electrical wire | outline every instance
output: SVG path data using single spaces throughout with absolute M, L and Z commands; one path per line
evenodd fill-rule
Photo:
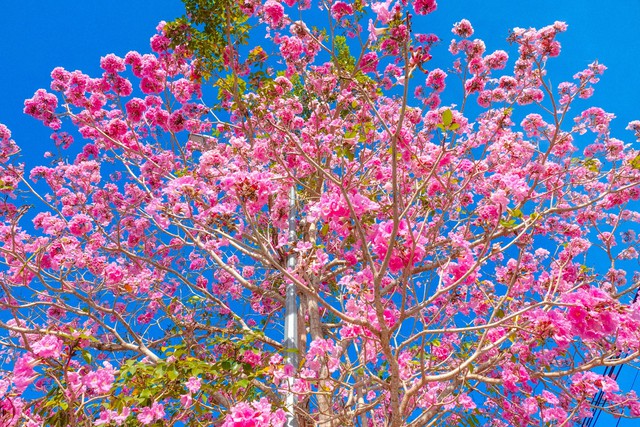
M 638 376 L 638 370 L 636 370 L 636 375 L 635 373 L 634 379 L 631 386 L 631 388 L 632 390 L 634 386 L 637 378 Z M 617 423 L 616 422 L 616 427 L 618 427 L 622 418 L 623 417 L 619 417 Z
M 583 427 L 595 427 L 604 406 L 607 400 L 604 396 L 604 393 L 601 389 L 592 399 L 591 406 L 594 407 L 591 417 L 585 417 L 580 425 Z M 608 376 L 617 381 L 619 375 L 624 365 L 620 365 L 617 374 L 615 371 L 616 366 L 605 368 L 604 376 Z M 633 305 L 637 300 L 640 292 L 640 288 L 637 288 L 632 303 Z M 638 373 L 637 371 L 630 389 L 633 389 Z M 627 355 L 625 354 L 619 354 L 617 360 Z M 620 417 L 615 425 L 618 426 L 622 417 Z

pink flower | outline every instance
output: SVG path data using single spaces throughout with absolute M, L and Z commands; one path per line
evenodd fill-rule
M 48 93 L 42 89 L 38 89 L 32 98 L 25 100 L 24 105 L 24 113 L 42 121 L 47 126 L 54 130 L 59 130 L 61 126 L 61 122 L 55 114 L 55 110 L 58 105 L 58 100 L 56 96 Z
M 340 354 L 340 349 L 332 340 L 317 339 L 311 342 L 307 355 L 307 359 L 305 366 L 314 372 L 319 372 L 322 366 L 326 365 L 330 373 L 335 371 L 339 368 L 340 363 L 338 358 Z
M 35 355 L 43 358 L 52 357 L 56 358 L 60 356 L 62 349 L 62 342 L 59 338 L 54 335 L 46 335 L 37 342 L 31 345 L 31 347 Z
M 86 387 L 99 394 L 104 394 L 110 391 L 115 379 L 115 371 L 109 362 L 104 362 L 104 368 L 100 368 L 95 371 L 91 371 L 82 378 L 82 382 Z
M 154 414 L 151 408 L 145 407 L 140 412 L 137 416 L 138 421 L 140 421 L 143 425 L 147 425 L 155 421 Z
M 125 106 L 128 118 L 132 121 L 137 122 L 141 120 L 146 109 L 147 108 L 143 100 L 139 98 L 134 98 L 127 102 Z
M 457 398 L 457 403 L 461 406 L 466 410 L 472 410 L 476 408 L 476 405 L 474 401 L 465 393 L 461 393 Z
M 10 384 L 10 382 L 4 379 L 0 379 L 0 399 L 1 399 L 5 396 L 7 391 L 8 391 Z
M 173 132 L 176 133 L 184 130 L 186 124 L 186 120 L 181 111 L 179 110 L 173 112 L 169 117 L 168 125 L 168 129 Z
M 119 265 L 114 263 L 110 263 L 112 264 L 107 265 L 104 272 L 107 280 L 110 284 L 117 284 L 124 279 L 124 272 L 123 267 Z
M 191 376 L 185 384 L 187 388 L 191 393 L 195 393 L 200 390 L 201 384 L 201 380 L 196 377 Z
M 142 56 L 138 52 L 133 51 L 126 53 L 124 60 L 125 64 L 131 66 L 133 70 L 134 75 L 137 77 L 142 77 L 141 71 L 142 69 Z
M 466 19 L 462 19 L 462 20 L 454 24 L 452 31 L 454 34 L 462 38 L 467 38 L 474 34 L 474 30 L 470 22 Z
M 17 359 L 14 365 L 13 375 L 14 374 L 12 381 L 14 385 L 18 392 L 21 392 L 25 390 L 29 384 L 34 381 L 35 377 L 35 372 L 33 368 L 37 363 L 30 355 L 25 355 Z
M 68 388 L 71 393 L 77 396 L 80 394 L 85 392 L 86 388 L 82 383 L 82 379 L 81 375 L 77 372 L 67 372 L 67 378 Z
M 635 133 L 635 138 L 640 141 L 640 120 L 636 120 L 629 122 L 626 128 L 624 129 L 632 131 Z
M 491 103 L 493 99 L 493 92 L 489 90 L 482 90 L 478 95 L 477 101 L 480 106 L 486 108 L 490 107 Z
M 375 72 L 377 68 L 378 64 L 378 57 L 377 53 L 373 52 L 368 52 L 363 55 L 359 64 L 362 72 L 364 73 L 371 72 Z
M 111 73 L 115 74 L 116 73 L 125 71 L 125 61 L 121 58 L 113 54 L 109 54 L 106 56 L 101 58 L 100 63 L 101 68 L 104 69 L 107 73 Z
M 157 34 L 151 37 L 150 44 L 151 48 L 154 52 L 159 53 L 164 53 L 169 49 L 170 45 L 170 40 L 165 36 L 161 34 Z
M 241 402 L 232 407 L 224 422 L 221 427 L 281 427 L 286 420 L 286 415 L 282 409 L 272 412 L 271 404 L 265 397 L 258 401 L 254 401 L 249 404 L 245 402 Z
M 233 407 L 230 414 L 225 418 L 225 422 L 221 427 L 253 427 L 266 426 L 268 425 L 261 413 L 260 413 L 248 404 L 244 402 L 240 402 Z
M 69 222 L 69 230 L 73 235 L 80 236 L 85 234 L 92 230 L 92 225 L 90 217 L 84 214 L 76 214 Z
M 164 406 L 154 401 L 151 407 L 146 407 L 142 408 L 140 412 L 137 416 L 138 421 L 144 425 L 148 425 L 157 420 L 161 419 L 165 415 Z
M 251 350 L 247 350 L 243 353 L 242 357 L 242 361 L 249 364 L 254 367 L 260 364 L 261 358 L 260 354 L 255 352 L 259 350 L 251 351 L 253 350 Z
M 416 0 L 413 2 L 413 6 L 416 13 L 420 15 L 425 15 L 431 13 L 436 10 L 437 6 L 436 0 Z
M 486 83 L 485 79 L 480 76 L 476 76 L 472 78 L 465 81 L 465 91 L 470 94 L 473 93 L 477 92 L 481 92 L 484 88 Z
M 311 242 L 309 242 L 299 241 L 294 249 L 295 252 L 304 254 L 305 253 L 314 247 L 313 246 Z
M 426 80 L 426 85 L 432 88 L 436 92 L 441 93 L 445 88 L 445 80 L 448 74 L 441 69 L 437 68 L 430 72 Z
M 69 86 L 70 73 L 61 67 L 57 67 L 52 71 L 51 76 L 53 80 L 51 84 L 51 90 L 63 92 L 67 90 Z
M 372 3 L 370 7 L 377 16 L 377 20 L 382 24 L 385 25 L 392 19 L 392 13 L 388 10 L 391 4 L 391 0 L 388 0 L 384 2 L 378 2 Z
M 274 28 L 279 28 L 283 27 L 284 23 L 284 8 L 278 1 L 272 0 L 267 0 L 263 6 L 264 18 L 268 25 Z
M 192 393 L 186 393 L 188 394 L 180 395 L 180 404 L 185 408 L 187 408 L 191 406 L 193 402 L 193 398 L 191 394 Z
M 541 132 L 545 131 L 548 125 L 542 118 L 542 116 L 536 113 L 531 113 L 525 117 L 521 123 L 521 126 L 525 132 L 528 137 L 539 136 Z
M 353 10 L 352 6 L 341 1 L 337 1 L 332 5 L 331 9 L 331 13 L 334 19 L 341 20 L 344 16 L 353 14 Z
M 252 266 L 244 266 L 242 270 L 242 276 L 245 278 L 252 278 L 255 273 L 255 268 Z
M 129 415 L 131 411 L 129 407 L 124 407 L 119 415 L 117 411 L 111 410 L 103 410 L 100 415 L 100 418 L 93 423 L 96 425 L 100 425 L 109 424 L 115 422 L 117 426 L 121 426 Z
M 555 395 L 547 390 L 543 390 L 541 396 L 546 402 L 552 405 L 556 405 L 560 403 L 560 402 L 556 395 Z
M 502 50 L 498 50 L 486 56 L 484 59 L 486 66 L 493 70 L 503 69 L 505 67 L 508 60 L 508 54 Z

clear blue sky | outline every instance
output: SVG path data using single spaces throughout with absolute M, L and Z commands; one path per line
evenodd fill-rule
M 99 74 L 99 57 L 112 52 L 122 56 L 130 50 L 148 51 L 148 40 L 159 20 L 170 20 L 182 14 L 183 10 L 180 0 L 84 0 L 51 2 L 44 0 L 3 0 L 0 30 L 0 122 L 9 126 L 16 141 L 22 148 L 28 163 L 37 162 L 43 152 L 52 148 L 48 130 L 33 119 L 22 114 L 23 101 L 40 88 L 49 86 L 51 70 L 58 65 L 71 70 L 79 69 L 94 76 Z M 590 102 L 618 116 L 613 126 L 617 137 L 632 143 L 631 133 L 623 130 L 629 121 L 640 118 L 640 37 L 637 32 L 640 19 L 640 0 L 618 0 L 607 4 L 600 0 L 440 0 L 439 10 L 425 21 L 432 27 L 415 29 L 419 32 L 435 32 L 448 43 L 451 25 L 463 18 L 469 19 L 476 29 L 476 36 L 484 39 L 489 50 L 508 49 L 505 39 L 511 27 L 540 27 L 561 19 L 569 24 L 569 31 L 561 35 L 562 54 L 550 64 L 550 75 L 554 85 L 569 78 L 595 59 L 609 67 Z M 636 372 L 626 367 L 622 372 L 623 382 L 630 384 Z M 596 426 L 616 426 L 615 420 L 602 416 Z M 623 420 L 618 425 L 624 427 L 640 426 L 640 422 Z

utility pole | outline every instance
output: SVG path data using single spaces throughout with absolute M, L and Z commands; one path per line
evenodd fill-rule
M 284 334 L 285 364 L 290 364 L 297 371 L 299 362 L 298 351 L 298 310 L 297 291 L 294 283 L 291 280 L 286 287 L 285 316 Z M 295 182 L 290 189 L 289 196 L 288 233 L 289 253 L 287 259 L 287 268 L 291 271 L 296 268 L 296 259 L 294 249 L 296 241 L 296 217 L 297 215 Z M 285 400 L 285 405 L 287 412 L 287 420 L 284 427 L 299 427 L 297 419 L 295 415 L 295 406 L 297 399 L 294 393 L 291 391 L 293 386 L 293 378 L 289 377 L 287 380 L 289 390 Z M 198 143 L 203 143 L 205 139 L 212 138 L 208 136 L 199 134 L 190 134 L 188 139 Z
M 297 372 L 298 366 L 298 312 L 297 291 L 294 283 L 291 280 L 286 286 L 285 318 L 284 333 L 284 345 L 286 353 L 285 363 L 292 365 Z M 289 248 L 289 252 L 287 260 L 287 268 L 291 271 L 295 268 L 296 260 L 294 249 L 296 237 L 296 200 L 295 183 L 291 188 L 289 196 L 288 236 Z M 297 400 L 295 395 L 292 391 L 293 382 L 293 378 L 289 377 L 287 381 L 289 389 L 285 402 L 287 413 L 286 427 L 298 427 L 298 423 L 295 414 L 295 404 Z

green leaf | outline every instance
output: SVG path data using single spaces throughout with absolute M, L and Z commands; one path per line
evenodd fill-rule
M 640 154 L 638 154 L 630 163 L 632 168 L 638 170 L 640 170 Z
M 504 219 L 501 219 L 500 221 L 500 225 L 501 225 L 505 228 L 509 229 L 514 227 L 516 224 L 516 220 L 514 219 L 512 219 L 508 221 Z
M 449 130 L 453 130 L 451 131 L 457 130 L 460 126 L 460 124 L 458 123 L 453 123 L 449 126 Z
M 163 377 L 165 372 L 165 366 L 163 365 L 159 365 L 155 368 L 154 373 L 154 375 L 159 378 Z
M 13 185 L 6 183 L 2 180 L 0 180 L 0 191 L 14 190 L 12 189 L 14 189 Z
M 591 158 L 584 161 L 584 166 L 590 171 L 596 173 L 599 171 L 598 162 L 595 160 Z
M 354 159 L 354 152 L 350 149 L 346 147 L 345 146 L 344 152 L 345 150 L 345 156 L 349 159 L 347 160 L 353 161 Z
M 345 139 L 349 139 L 353 138 L 357 135 L 357 131 L 350 131 L 346 133 L 345 133 L 344 137 Z
M 186 11 L 186 15 L 166 24 L 164 31 L 171 41 L 171 46 L 184 45 L 198 57 L 198 72 L 206 80 L 226 69 L 223 58 L 225 49 L 229 43 L 237 47 L 248 44 L 249 36 L 252 26 L 246 14 L 241 8 L 241 3 L 233 0 L 183 0 Z M 259 59 L 265 56 L 263 52 L 254 48 L 252 57 Z
M 351 71 L 354 67 L 355 63 L 355 58 L 351 55 L 347 40 L 345 36 L 336 36 L 334 39 L 334 43 L 335 53 L 338 65 L 347 70 L 347 71 Z
M 247 388 L 247 387 L 249 384 L 249 380 L 247 379 L 240 379 L 242 380 L 238 380 L 235 384 L 238 388 Z
M 452 123 L 453 117 L 453 115 L 450 109 L 447 109 L 443 111 L 442 116 L 442 123 L 445 127 L 449 128 Z
M 91 353 L 85 350 L 83 350 L 82 353 L 82 358 L 88 363 L 86 364 L 91 364 L 92 362 L 92 357 Z
M 354 159 L 354 154 L 349 146 L 339 146 L 337 147 L 336 148 L 336 155 L 339 157 L 346 158 L 351 161 Z
M 168 371 L 167 372 L 167 376 L 171 381 L 176 380 L 179 376 L 178 370 L 172 369 Z

